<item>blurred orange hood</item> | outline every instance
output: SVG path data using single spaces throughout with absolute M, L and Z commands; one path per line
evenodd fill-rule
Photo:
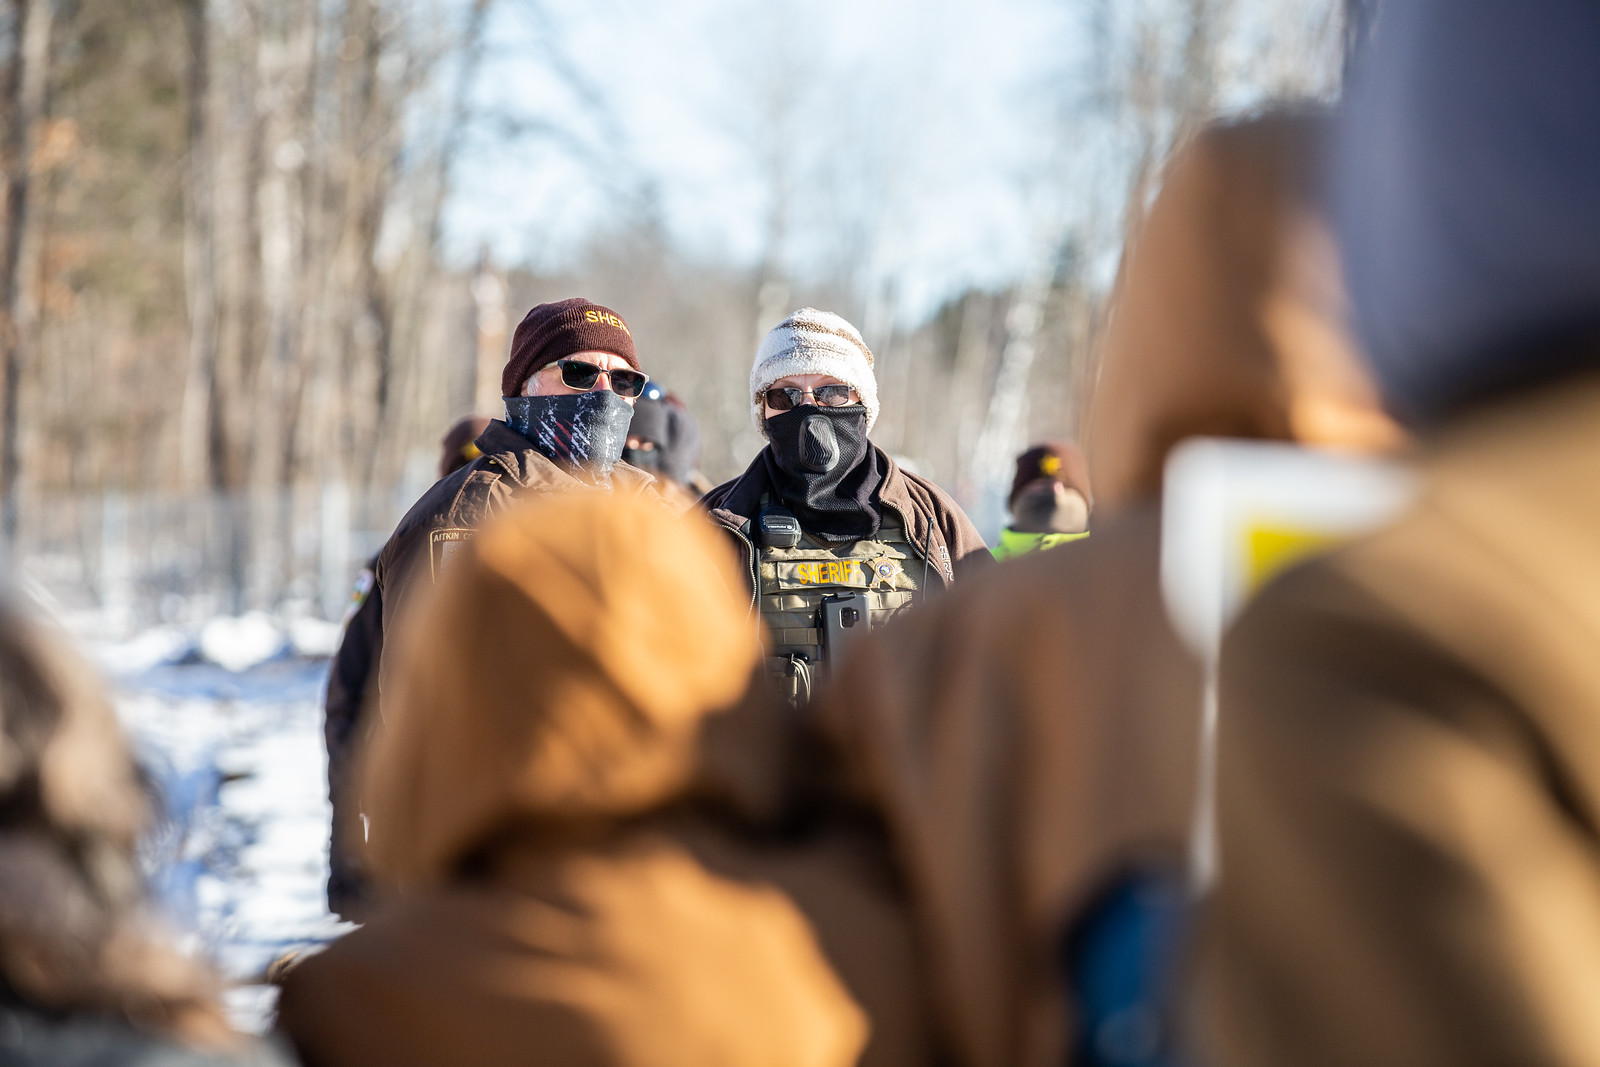
M 379 877 L 402 885 L 447 881 L 462 860 L 512 826 L 564 832 L 629 817 L 671 801 L 690 784 L 701 723 L 740 697 L 759 654 L 758 637 L 735 590 L 741 582 L 726 541 L 700 518 L 675 516 L 652 500 L 586 491 L 542 496 L 484 529 L 428 594 L 396 637 L 399 671 L 384 721 L 362 757 L 362 796 L 372 824 L 368 858 Z
M 1279 113 L 1204 129 L 1173 155 L 1159 194 L 1125 254 L 1104 339 L 1101 378 L 1094 398 L 1089 451 L 1095 487 L 1102 504 L 1113 508 L 1158 492 L 1166 454 L 1179 440 L 1197 435 L 1274 439 L 1364 450 L 1385 450 L 1400 443 L 1400 430 L 1382 411 L 1376 390 L 1349 332 L 1338 254 L 1316 199 L 1321 149 L 1332 125 L 1320 112 Z

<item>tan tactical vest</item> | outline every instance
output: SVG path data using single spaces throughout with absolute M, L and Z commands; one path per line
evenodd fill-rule
M 787 680 L 791 697 L 798 705 L 806 701 L 816 668 L 826 660 L 822 623 L 822 603 L 827 595 L 859 589 L 865 593 L 871 628 L 880 627 L 912 604 L 926 584 L 939 581 L 930 564 L 925 573 L 922 551 L 909 543 L 898 518 L 885 513 L 878 535 L 873 539 L 832 545 L 804 534 L 795 548 L 760 547 L 758 551 L 758 608 L 769 630 L 769 661 L 773 675 Z

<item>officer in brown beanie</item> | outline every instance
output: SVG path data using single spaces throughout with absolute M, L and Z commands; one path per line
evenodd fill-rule
M 516 328 L 502 379 L 506 418 L 493 420 L 471 443 L 479 455 L 437 483 L 410 509 L 381 551 L 374 567 L 375 595 L 381 600 L 382 630 L 387 632 L 407 606 L 412 589 L 434 582 L 479 526 L 519 496 L 539 492 L 581 490 L 655 494 L 651 475 L 620 461 L 635 403 L 649 379 L 640 369 L 634 339 L 625 321 L 615 311 L 579 297 L 534 306 Z M 389 667 L 380 653 L 378 683 L 380 695 Z
M 1093 504 L 1085 458 L 1077 446 L 1068 442 L 1047 442 L 1029 448 L 1019 456 L 1008 502 L 1013 521 L 1001 534 L 1000 542 L 991 552 L 1001 561 L 1089 537 L 1088 523 Z

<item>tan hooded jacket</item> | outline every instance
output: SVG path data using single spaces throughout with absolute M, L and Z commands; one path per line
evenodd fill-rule
M 1150 865 L 1182 870 L 1193 809 L 1200 686 L 1199 670 L 1170 630 L 1159 594 L 1159 486 L 1166 450 L 1191 433 L 1368 442 L 1393 436 L 1344 340 L 1335 265 L 1309 203 L 1306 176 L 1321 119 L 1276 116 L 1205 130 L 1179 153 L 1123 267 L 1112 309 L 1090 452 L 1101 510 L 1093 537 L 1070 551 L 1038 554 L 1007 563 L 870 640 L 823 695 L 820 711 L 856 792 L 884 811 L 908 882 L 943 1043 L 957 1063 L 988 1066 L 1062 1063 L 1073 1036 L 1058 951 L 1069 923 L 1112 879 Z
M 1600 522 L 1600 382 L 1592 376 L 1511 399 L 1455 421 L 1423 452 L 1418 505 L 1390 529 L 1290 573 L 1266 589 L 1235 626 L 1224 652 L 1220 819 L 1223 877 L 1206 929 L 1199 961 L 1198 1013 L 1206 1062 L 1235 1065 L 1584 1065 L 1600 1063 Z
M 472 442 L 480 455 L 433 484 L 404 515 L 374 561 L 375 597 L 381 614 L 376 641 L 381 687 L 390 673 L 383 655 L 384 638 L 406 614 L 411 595 L 435 582 L 445 572 L 453 554 L 469 541 L 477 529 L 522 497 L 550 492 L 587 491 L 593 487 L 536 450 L 531 442 L 496 418 Z M 624 495 L 653 495 L 654 476 L 624 463 L 617 463 L 611 471 L 611 491 Z
M 554 494 L 518 507 L 472 541 L 401 632 L 395 698 L 363 764 L 373 871 L 400 894 L 369 924 L 293 970 L 283 990 L 279 1019 L 309 1065 L 581 1064 L 911 1064 L 924 1060 L 910 935 L 872 833 L 828 821 L 800 840 L 770 827 L 789 768 L 786 724 L 762 709 L 735 708 L 759 660 L 731 550 L 708 522 L 672 516 L 656 502 L 628 494 Z

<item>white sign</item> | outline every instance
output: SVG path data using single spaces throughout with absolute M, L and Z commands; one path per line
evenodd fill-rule
M 1314 553 L 1384 525 L 1404 509 L 1413 497 L 1413 478 L 1408 468 L 1394 462 L 1274 442 L 1197 438 L 1182 443 L 1170 453 L 1165 466 L 1161 548 L 1161 583 L 1167 609 L 1179 634 L 1205 662 L 1215 662 L 1225 630 L 1251 595 L 1280 570 Z

